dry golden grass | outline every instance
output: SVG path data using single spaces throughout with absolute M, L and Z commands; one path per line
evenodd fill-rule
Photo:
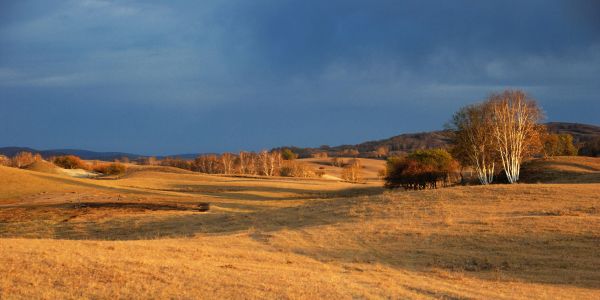
M 522 180 L 531 183 L 541 182 L 554 183 L 600 183 L 600 159 L 591 157 L 582 157 L 574 156 L 570 157 L 552 157 L 544 159 L 539 159 L 528 162 L 523 166 L 522 175 Z
M 326 180 L 213 176 L 157 169 L 140 169 L 117 180 L 78 179 L 0 167 L 0 298 L 311 298 L 530 299 L 539 298 L 598 299 L 600 292 L 600 184 L 531 184 L 459 187 L 419 192 L 385 192 L 377 182 L 356 185 Z M 199 202 L 211 202 L 211 211 L 202 214 L 195 209 Z M 597 161 L 584 163 L 592 167 Z
M 378 171 L 385 169 L 386 165 L 386 161 L 378 159 L 357 158 L 361 165 L 361 174 L 364 179 L 371 181 L 379 180 L 378 175 Z M 331 165 L 331 158 L 307 158 L 305 159 L 299 159 L 299 161 L 307 164 L 317 170 L 323 171 L 327 175 L 333 176 L 335 178 L 340 178 L 341 180 L 343 168 Z M 354 158 L 345 157 L 341 158 L 346 164 Z

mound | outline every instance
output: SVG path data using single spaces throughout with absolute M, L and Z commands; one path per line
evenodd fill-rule
M 30 194 L 41 193 L 72 191 L 80 189 L 85 187 L 78 182 L 72 181 L 68 178 L 60 176 L 40 173 L 37 171 L 32 171 L 8 167 L 0 166 L 0 199 L 7 199 L 19 197 Z
M 157 174 L 198 174 L 198 173 L 178 168 L 166 166 L 148 166 L 132 165 L 128 165 L 126 173 L 122 176 L 119 177 L 122 178 L 143 177 L 147 176 L 152 175 L 153 178 Z
M 174 173 L 179 174 L 195 174 L 197 173 L 191 171 L 174 167 L 166 166 L 147 166 L 131 165 L 133 166 L 128 166 L 127 174 L 131 174 L 142 171 L 151 172 Z
M 543 159 L 536 159 L 523 164 L 520 177 L 520 181 L 524 183 L 600 183 L 600 158 L 573 156 L 563 156 L 561 157 L 554 157 Z
M 53 164 L 49 162 L 44 160 L 40 160 L 28 165 L 23 168 L 24 169 L 32 171 L 46 173 L 55 174 L 59 174 L 60 172 L 60 168 Z

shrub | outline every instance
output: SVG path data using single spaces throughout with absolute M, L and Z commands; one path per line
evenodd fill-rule
M 392 157 L 388 159 L 386 172 L 385 185 L 388 188 L 397 188 L 402 187 L 406 189 L 419 190 L 430 188 L 437 188 L 440 182 L 444 185 L 450 183 L 453 175 L 455 175 L 458 168 L 458 164 L 446 150 L 440 149 L 434 149 L 432 150 L 419 150 L 405 157 Z
M 127 169 L 125 165 L 117 162 L 113 162 L 115 163 L 104 163 L 96 165 L 93 167 L 93 171 L 104 174 L 105 175 L 120 175 L 125 173 Z
M 42 160 L 42 159 L 41 155 L 37 154 L 33 154 L 29 152 L 20 152 L 14 156 L 11 160 L 10 166 L 14 167 L 21 168 L 26 166 L 36 161 Z
M 52 161 L 54 164 L 62 168 L 67 169 L 86 169 L 88 168 L 86 164 L 78 157 L 73 155 L 68 155 L 64 156 L 61 156 L 55 157 Z

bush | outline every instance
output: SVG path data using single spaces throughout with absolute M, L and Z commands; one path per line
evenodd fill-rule
M 52 161 L 54 164 L 62 168 L 67 169 L 88 169 L 87 165 L 78 157 L 73 155 L 67 155 L 65 156 L 61 156 L 55 157 Z
M 419 190 L 430 188 L 437 188 L 440 181 L 444 186 L 450 183 L 458 168 L 458 164 L 446 150 L 440 149 L 435 149 L 431 150 L 419 150 L 405 157 L 392 157 L 387 160 L 386 179 L 385 187 L 390 188 L 397 188 L 402 187 L 406 189 Z
M 20 168 L 24 167 L 36 161 L 42 160 L 42 158 L 40 154 L 35 154 L 35 155 L 29 152 L 20 152 L 14 156 L 11 160 L 11 161 L 10 165 L 13 167 Z
M 105 163 L 96 165 L 93 167 L 93 171 L 104 174 L 105 175 L 120 175 L 125 173 L 127 169 L 125 165 L 117 162 L 113 162 L 115 163 Z

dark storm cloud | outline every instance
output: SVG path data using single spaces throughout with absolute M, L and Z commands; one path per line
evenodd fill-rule
M 61 2 L 22 1 L 0 4 L 0 142 L 41 147 L 85 147 L 94 149 L 160 153 L 257 149 L 286 144 L 312 145 L 350 143 L 411 131 L 439 129 L 457 107 L 481 99 L 492 91 L 505 88 L 524 88 L 540 100 L 551 120 L 598 123 L 600 80 L 600 27 L 597 2 L 591 1 L 171 1 L 114 1 L 86 0 Z

